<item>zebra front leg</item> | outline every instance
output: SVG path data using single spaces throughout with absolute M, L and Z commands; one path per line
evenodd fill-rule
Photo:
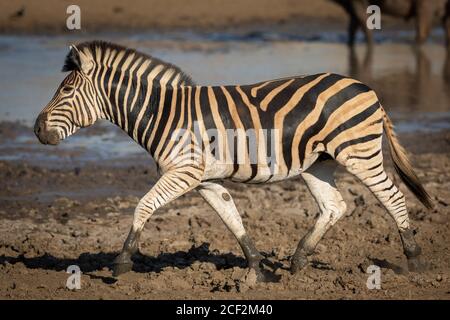
M 156 210 L 164 205 L 196 187 L 200 183 L 200 179 L 195 178 L 195 171 L 190 172 L 188 168 L 184 168 L 181 170 L 174 170 L 167 172 L 162 176 L 148 193 L 140 200 L 138 205 L 135 210 L 132 227 L 121 252 L 114 261 L 113 272 L 114 277 L 131 270 L 133 264 L 131 258 L 134 253 L 138 251 L 139 238 L 146 222 Z
M 241 218 L 232 198 L 227 189 L 220 185 L 215 183 L 208 182 L 200 184 L 198 191 L 217 213 L 228 228 L 231 231 L 238 241 L 247 260 L 249 269 L 254 269 L 257 275 L 257 280 L 263 282 L 268 282 L 277 281 L 278 279 L 274 274 L 264 269 L 264 258 L 256 248 L 252 240 L 247 234 L 242 222 Z
M 314 226 L 308 232 L 300 241 L 292 258 L 291 269 L 293 275 L 306 266 L 308 261 L 307 257 L 314 253 L 315 248 L 324 235 L 339 219 L 346 212 L 346 205 L 341 195 L 336 187 L 334 179 L 334 172 L 337 165 L 335 161 L 331 160 L 328 160 L 314 163 L 309 169 L 301 174 L 308 188 L 319 206 L 320 215 Z

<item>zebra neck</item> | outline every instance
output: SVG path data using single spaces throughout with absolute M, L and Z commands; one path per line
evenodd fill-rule
M 129 87 L 127 83 L 123 83 L 120 85 L 111 84 L 115 88 L 108 96 L 106 107 L 105 117 L 113 123 L 121 128 L 134 140 L 153 155 L 157 147 L 158 142 L 161 138 L 161 130 L 164 130 L 164 122 L 169 114 L 171 114 L 173 108 L 177 108 L 176 104 L 182 104 L 179 97 L 185 91 L 183 86 L 178 85 L 174 87 L 155 81 L 148 83 L 142 83 L 133 90 L 133 86 Z M 172 104 L 173 96 L 175 99 Z

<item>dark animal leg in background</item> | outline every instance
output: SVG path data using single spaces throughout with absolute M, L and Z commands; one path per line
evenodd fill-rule
M 372 31 L 368 29 L 366 24 L 367 16 L 366 12 L 367 6 L 370 4 L 366 1 L 354 1 L 353 3 L 352 1 L 351 11 L 349 12 L 351 16 L 351 19 L 356 19 L 356 22 L 358 25 L 363 31 L 365 36 L 366 42 L 368 47 L 372 47 L 373 45 L 373 38 Z
M 450 0 L 447 0 L 444 17 L 443 18 L 443 24 L 445 32 L 446 38 L 447 54 L 450 50 Z
M 450 0 L 447 0 L 445 11 L 442 22 L 446 37 L 446 56 L 443 71 L 443 76 L 447 83 L 450 83 Z
M 348 53 L 349 54 L 348 59 L 348 71 L 349 75 L 358 79 L 360 79 L 360 65 L 358 56 L 356 51 L 354 47 L 350 47 Z
M 359 24 L 356 17 L 352 16 L 351 15 L 348 30 L 348 46 L 353 49 L 355 41 L 357 31 L 358 31 Z
M 429 2 L 429 0 L 416 0 L 416 11 L 415 9 L 416 15 L 416 44 L 420 46 L 425 42 L 429 35 L 431 30 L 432 20 L 433 11 Z
M 420 103 L 428 104 L 428 100 L 424 97 L 427 97 L 430 83 L 431 79 L 432 70 L 432 65 L 430 60 L 427 56 L 424 48 L 418 46 L 414 46 L 414 51 L 416 62 L 416 67 L 415 76 L 416 80 L 413 85 L 413 89 L 416 93 Z
M 349 48 L 348 64 L 348 73 L 353 77 L 361 81 L 371 81 L 372 79 L 373 52 L 373 47 L 368 46 L 365 52 L 363 61 L 361 63 L 356 50 L 353 46 Z
M 364 54 L 363 64 L 360 71 L 361 73 L 360 77 L 357 79 L 361 81 L 363 80 L 366 81 L 371 81 L 373 78 L 372 72 L 373 70 L 373 59 L 374 47 L 370 45 L 366 47 L 365 56 Z
M 449 84 L 450 86 L 450 49 L 448 46 L 447 51 L 444 65 L 443 72 L 443 76 L 448 86 Z

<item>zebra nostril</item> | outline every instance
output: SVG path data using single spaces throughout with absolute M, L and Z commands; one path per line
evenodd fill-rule
M 43 131 L 45 125 L 45 121 L 42 116 L 39 116 L 35 123 L 34 130 L 35 134 L 38 135 Z
M 36 121 L 34 128 L 34 132 L 37 136 L 40 132 L 40 126 L 38 121 Z

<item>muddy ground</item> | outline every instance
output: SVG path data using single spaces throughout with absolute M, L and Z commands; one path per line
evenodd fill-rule
M 151 159 L 143 153 L 128 153 L 126 157 L 108 157 L 127 144 L 108 136 L 108 130 L 98 125 L 85 130 L 56 148 L 39 145 L 30 126 L 4 121 L 14 119 L 33 119 L 42 106 L 42 95 L 53 91 L 58 81 L 52 73 L 63 59 L 55 50 L 64 42 L 93 37 L 108 39 L 116 32 L 130 33 L 120 43 L 154 50 L 162 46 L 171 52 L 202 52 L 204 60 L 212 53 L 234 49 L 216 41 L 282 41 L 286 51 L 299 52 L 300 61 L 288 72 L 304 74 L 310 65 L 320 67 L 320 72 L 333 70 L 347 59 L 340 47 L 329 47 L 296 49 L 294 41 L 331 42 L 346 42 L 347 17 L 341 9 L 327 0 L 257 0 L 233 1 L 207 0 L 185 1 L 136 0 L 125 6 L 121 0 L 102 1 L 80 0 L 82 30 L 69 32 L 65 26 L 66 8 L 73 1 L 43 0 L 39 1 L 4 1 L 0 3 L 0 33 L 6 36 L 0 49 L 4 54 L 0 70 L 11 70 L 1 85 L 0 166 L 0 299 L 350 299 L 450 299 L 450 245 L 449 241 L 450 185 L 450 132 L 448 125 L 449 87 L 441 85 L 441 75 L 432 72 L 432 62 L 444 60 L 432 48 L 429 59 L 419 51 L 412 57 L 396 50 L 388 51 L 388 56 L 398 60 L 381 59 L 379 50 L 374 63 L 364 58 L 364 66 L 349 58 L 348 73 L 364 81 L 371 76 L 370 66 L 387 70 L 383 76 L 368 80 L 386 101 L 386 105 L 404 112 L 402 141 L 410 152 L 418 173 L 435 202 L 436 210 L 426 211 L 397 179 L 406 195 L 412 224 L 428 267 L 424 274 L 407 273 L 399 237 L 394 223 L 366 188 L 341 169 L 337 175 L 337 181 L 348 206 L 347 214 L 334 226 L 318 246 L 307 267 L 294 277 L 289 272 L 289 261 L 300 239 L 313 224 L 319 211 L 301 178 L 270 185 L 252 186 L 226 183 L 237 204 L 248 232 L 258 247 L 275 265 L 281 282 L 256 284 L 245 268 L 246 263 L 236 241 L 220 219 L 195 191 L 184 196 L 156 212 L 146 226 L 133 271 L 116 279 L 112 277 L 111 264 L 121 248 L 131 224 L 134 207 L 157 179 Z M 220 54 L 209 64 L 194 62 L 193 70 L 207 70 L 193 74 L 197 81 L 223 81 L 227 75 L 235 82 L 244 74 L 258 71 L 256 67 L 247 68 L 250 48 L 263 68 L 267 68 L 254 46 L 243 50 L 239 46 L 233 58 L 246 66 L 234 72 L 221 72 L 227 61 Z M 414 22 L 383 17 L 383 30 L 376 33 L 377 42 L 396 41 L 410 43 L 414 37 Z M 420 117 L 429 112 L 441 112 L 440 122 L 433 116 L 432 124 L 442 126 L 443 131 L 417 132 L 416 122 L 428 122 Z M 66 289 L 67 267 L 77 264 L 82 270 L 81 290 Z M 366 269 L 373 264 L 382 267 L 381 290 L 368 290 Z M 58 34 L 60 38 L 47 37 L 51 50 L 44 50 L 26 35 L 40 33 L 45 48 L 46 36 Z M 84 142 L 97 135 L 103 135 L 96 150 L 93 143 L 83 147 Z M 439 31 L 433 35 L 439 46 L 444 40 Z M 287 71 L 275 69 L 267 73 L 272 77 Z M 191 60 L 179 59 L 183 67 L 190 68 Z M 279 42 L 259 44 L 269 49 Z M 393 168 L 387 159 L 387 170 L 393 174 Z M 284 53 L 278 62 L 287 65 Z M 412 60 L 415 68 L 401 62 Z M 27 71 L 22 78 L 17 70 Z M 94 32 L 107 32 L 102 37 Z
M 423 274 L 407 273 L 399 237 L 393 222 L 369 191 L 343 170 L 338 172 L 337 181 L 348 206 L 347 214 L 332 229 L 318 246 L 307 267 L 294 277 L 288 272 L 289 260 L 299 240 L 313 223 L 318 214 L 318 209 L 300 178 L 271 185 L 251 186 L 227 183 L 241 213 L 246 228 L 258 247 L 276 266 L 275 273 L 282 277 L 279 283 L 254 284 L 245 267 L 246 263 L 236 241 L 217 216 L 195 191 L 183 196 L 157 212 L 147 224 L 133 271 L 116 279 L 111 275 L 111 263 L 121 247 L 131 224 L 133 210 L 139 199 L 155 182 L 155 172 L 149 158 L 141 155 L 135 160 L 92 162 L 65 164 L 22 161 L 0 161 L 0 298 L 9 299 L 175 299 L 228 299 L 232 298 L 259 299 L 450 299 L 450 244 L 449 240 L 450 186 L 450 130 L 432 133 L 404 134 L 400 138 L 410 152 L 418 173 L 435 202 L 436 210 L 426 211 L 400 183 L 406 195 L 413 227 L 429 268 Z M 65 271 L 69 265 L 78 265 L 82 271 L 81 290 L 71 291 L 65 286 L 68 275 Z M 381 290 L 368 290 L 366 269 L 371 263 L 382 267 Z M 27 127 L 2 123 L 0 127 L 0 144 L 17 135 L 17 130 L 32 131 Z M 49 147 L 49 152 L 57 154 L 61 150 Z M 388 171 L 394 173 L 391 164 L 387 161 Z

